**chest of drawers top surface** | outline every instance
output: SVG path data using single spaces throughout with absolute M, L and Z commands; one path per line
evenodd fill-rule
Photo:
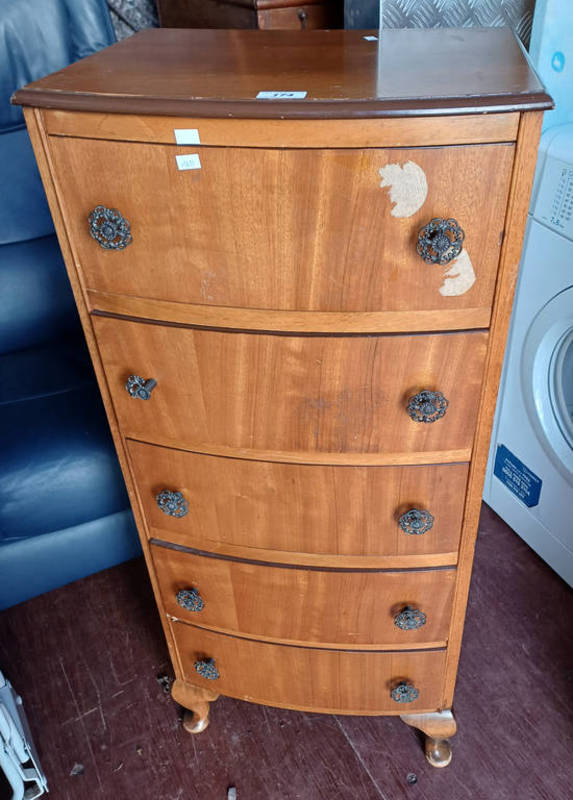
M 34 83 L 16 93 L 16 103 L 63 109 L 213 117 L 330 118 L 423 115 L 550 108 L 551 102 L 510 29 L 385 30 L 375 41 L 366 40 L 363 31 L 325 31 L 147 30 Z M 304 99 L 256 99 L 260 92 L 306 92 Z

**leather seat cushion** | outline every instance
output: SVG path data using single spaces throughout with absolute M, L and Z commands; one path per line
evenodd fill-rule
M 54 233 L 54 227 L 27 131 L 25 128 L 0 135 L 0 151 L 2 155 L 0 162 L 0 186 L 2 190 L 0 198 L 0 245 L 7 244 L 44 236 Z
M 53 235 L 0 247 L 0 354 L 31 347 L 53 340 L 73 331 L 79 341 L 82 336 L 72 292 L 56 237 Z
M 2 467 L 0 471 L 0 542 L 13 541 L 76 525 L 121 511 L 129 507 L 123 479 L 112 443 L 98 389 L 84 352 L 69 345 L 58 348 L 40 348 L 0 357 L 0 440 L 2 444 Z

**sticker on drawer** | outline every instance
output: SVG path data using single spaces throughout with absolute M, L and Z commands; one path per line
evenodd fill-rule
M 307 91 L 261 91 L 257 94 L 256 99 L 304 99 L 307 95 Z
M 174 129 L 175 142 L 179 145 L 195 145 L 200 144 L 199 129 Z
M 515 495 L 529 508 L 538 505 L 543 481 L 503 444 L 497 447 L 494 469 L 494 475 Z
M 180 154 L 175 156 L 177 164 L 178 170 L 184 170 L 201 169 L 200 159 L 198 154 Z

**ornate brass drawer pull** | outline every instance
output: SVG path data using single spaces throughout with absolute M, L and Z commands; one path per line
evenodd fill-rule
M 423 390 L 409 399 L 407 407 L 407 412 L 413 421 L 426 423 L 433 423 L 445 415 L 449 402 L 441 392 L 435 391 Z
M 188 502 L 180 491 L 175 492 L 165 489 L 160 492 L 156 497 L 157 504 L 161 511 L 167 515 L 179 518 L 185 516 L 188 512 Z
M 178 604 L 187 611 L 195 612 L 199 612 L 203 610 L 205 604 L 197 589 L 192 588 L 190 589 L 183 589 L 177 592 L 176 599 Z
M 156 380 L 151 378 L 147 380 L 137 375 L 130 375 L 125 385 L 126 389 L 132 398 L 145 400 L 149 399 L 152 391 L 157 384 Z
M 91 213 L 88 219 L 90 235 L 96 240 L 101 247 L 107 250 L 121 250 L 126 248 L 132 241 L 129 221 L 123 217 L 117 209 L 110 209 L 102 205 L 98 205 Z
M 409 703 L 418 699 L 419 695 L 419 690 L 411 684 L 405 682 L 401 682 L 393 688 L 390 694 L 391 694 L 391 699 L 398 703 Z
M 465 234 L 455 219 L 434 218 L 428 224 L 421 228 L 418 234 L 417 251 L 421 258 L 427 263 L 445 265 L 457 257 L 461 252 Z
M 219 680 L 220 674 L 215 665 L 215 660 L 211 658 L 209 659 L 204 659 L 195 661 L 194 666 L 196 672 L 202 677 L 208 680 Z
M 398 525 L 405 534 L 412 535 L 422 535 L 429 531 L 433 527 L 434 521 L 433 515 L 429 511 L 413 508 L 401 515 L 398 521 Z
M 427 617 L 422 611 L 411 606 L 405 606 L 405 608 L 394 617 L 394 624 L 402 630 L 416 630 L 426 625 Z

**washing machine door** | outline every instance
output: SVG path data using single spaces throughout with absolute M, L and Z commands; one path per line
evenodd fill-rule
M 569 286 L 551 299 L 537 314 L 530 326 L 524 341 L 521 363 L 521 384 L 525 406 L 533 429 L 544 450 L 558 471 L 573 485 L 573 286 Z

